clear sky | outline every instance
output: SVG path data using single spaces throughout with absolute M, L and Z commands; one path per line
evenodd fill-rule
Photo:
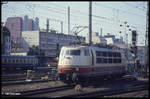
M 125 21 L 128 22 L 128 25 L 131 26 L 131 30 L 136 29 L 138 34 L 138 45 L 143 45 L 145 41 L 146 22 L 147 2 L 145 1 L 137 2 L 139 1 L 125 2 L 102 2 L 94 1 L 96 2 L 92 2 L 92 31 L 95 32 L 100 32 L 100 28 L 102 28 L 103 34 L 104 35 L 108 33 L 115 35 L 118 39 L 120 36 L 124 37 L 124 27 L 120 27 L 120 24 L 124 24 Z M 22 2 L 16 1 L 14 2 L 8 2 L 7 4 L 3 4 L 1 13 L 2 17 L 2 22 L 6 22 L 7 18 L 16 16 L 17 17 L 23 17 L 27 14 L 29 18 L 33 18 L 33 19 L 38 16 L 39 20 L 40 29 L 46 29 L 46 19 L 49 18 L 63 21 L 63 31 L 66 35 L 68 32 L 68 16 L 67 9 L 69 5 L 70 7 L 70 14 L 71 12 L 70 19 L 70 30 L 71 30 L 76 26 L 80 25 L 84 26 L 88 26 L 89 24 L 89 3 L 88 1 L 84 2 L 75 1 L 69 2 L 64 2 L 66 1 L 60 2 L 47 2 L 49 1 L 41 2 L 26 2 Z M 55 29 L 59 32 L 61 31 L 61 27 L 60 22 L 57 22 L 53 20 L 50 20 L 50 27 L 51 29 Z M 88 28 L 84 29 L 79 35 L 86 36 L 88 35 Z M 131 32 L 127 31 L 129 36 L 128 37 L 130 43 L 131 41 Z M 119 31 L 123 31 L 120 35 Z

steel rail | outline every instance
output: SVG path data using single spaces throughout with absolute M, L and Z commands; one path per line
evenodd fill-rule
M 102 97 L 107 96 L 116 95 L 124 93 L 134 92 L 137 91 L 148 90 L 149 88 L 149 86 L 146 82 L 143 86 L 143 83 L 142 85 L 138 85 L 138 84 L 133 86 L 132 88 L 131 86 L 127 88 L 121 88 L 109 90 L 108 88 L 108 90 L 100 91 L 91 92 L 85 93 L 81 93 L 70 95 L 58 96 L 61 97 L 66 98 L 71 97 L 78 98 L 82 98 L 97 97 Z
M 25 84 L 38 83 L 42 82 L 55 81 L 54 79 L 43 80 L 39 79 L 41 80 L 37 80 L 25 81 L 26 80 L 22 81 L 16 81 L 8 82 L 4 82 L 0 83 L 2 84 L 2 86 L 15 85 L 21 85 Z
M 15 92 L 21 94 L 16 96 L 15 95 L 11 96 L 13 95 L 5 95 L 5 94 L 1 96 L 6 97 L 28 97 L 40 94 L 41 94 L 45 93 L 43 94 L 48 93 L 59 91 L 61 91 L 74 88 L 75 87 L 71 86 L 64 85 L 62 86 L 55 87 L 47 88 L 40 89 L 25 91 L 19 92 Z

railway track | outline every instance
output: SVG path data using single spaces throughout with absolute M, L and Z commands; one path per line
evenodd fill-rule
M 2 82 L 10 82 L 10 83 L 14 81 L 14 82 L 17 81 L 25 81 L 27 79 L 27 75 L 25 74 L 16 74 L 14 75 L 3 75 L 2 78 Z M 37 75 L 32 75 L 34 76 L 30 77 L 30 79 L 35 80 L 41 79 L 41 77 L 48 76 L 48 78 L 53 78 L 56 76 L 53 74 L 35 74 Z
M 14 95 L 14 97 L 18 97 L 22 96 L 20 97 L 28 97 L 40 94 L 41 94 L 45 93 L 43 94 L 48 93 L 59 91 L 61 91 L 74 88 L 74 86 L 70 86 L 64 85 L 62 86 L 55 87 L 47 88 L 39 89 L 27 91 L 17 92 L 16 93 L 20 94 L 18 95 Z M 5 95 L 4 93 L 3 97 L 13 97 L 12 95 Z
M 8 83 L 6 82 L 10 83 L 9 82 L 11 83 L 12 82 L 25 81 L 27 79 L 26 76 L 24 77 L 16 78 L 18 77 L 14 78 L 8 79 L 10 78 L 6 79 L 8 78 L 4 79 L 2 77 L 2 82 L 6 83 L 4 82 Z M 35 80 L 41 79 L 40 75 L 39 77 L 34 77 L 30 79 Z
M 2 75 L 1 77 L 2 81 L 11 81 L 25 78 L 26 76 L 26 74 L 10 74 L 12 75 L 8 74 L 10 75 Z
M 2 86 L 15 85 L 19 85 L 28 84 L 35 83 L 42 82 L 55 81 L 55 78 L 53 78 L 45 80 L 39 79 L 28 81 L 26 81 L 26 79 L 19 81 L 13 81 L 5 82 L 1 82 Z
M 16 92 L 20 94 L 16 97 L 24 96 L 22 97 L 34 97 L 34 96 L 38 97 L 38 95 L 42 95 L 46 97 L 50 94 L 53 95 L 48 97 L 53 97 L 53 98 L 58 97 L 56 98 L 61 97 L 66 98 L 70 97 L 81 98 L 98 97 L 102 97 L 114 95 L 128 93 L 137 91 L 148 90 L 149 87 L 148 82 L 139 81 L 131 80 L 121 80 L 120 82 L 116 81 L 112 81 L 111 83 L 108 79 L 108 83 L 107 81 L 101 82 L 103 83 L 99 83 L 99 86 L 95 85 L 93 86 L 99 87 L 103 87 L 103 85 L 104 83 L 106 87 L 107 84 L 111 84 L 113 87 L 113 84 L 117 82 L 117 84 L 121 84 L 119 83 L 122 82 L 121 85 L 123 84 L 123 87 L 118 88 L 120 87 L 115 88 L 111 87 L 108 89 L 93 91 L 95 90 L 88 92 L 86 92 L 82 91 L 84 92 L 74 93 L 74 92 L 70 94 L 64 92 L 66 91 L 74 88 L 74 86 L 65 86 L 67 85 L 63 86 L 57 87 L 46 88 L 34 90 L 27 91 L 21 92 Z M 66 93 L 62 95 L 55 94 L 52 94 L 53 92 L 60 93 Z M 9 98 L 9 95 L 3 95 L 7 97 L 8 96 Z M 89 86 L 84 86 L 87 87 Z M 13 97 L 12 95 L 11 97 Z
M 22 96 L 23 96 L 27 97 L 33 95 L 31 96 L 35 95 L 45 93 L 43 94 L 48 93 L 59 91 L 61 91 L 74 88 L 74 86 L 69 86 L 65 85 L 63 86 L 57 87 L 47 88 L 36 90 L 29 91 L 21 92 L 20 91 L 21 95 Z
M 108 96 L 121 94 L 133 92 L 147 90 L 149 89 L 148 81 L 147 83 L 136 83 L 125 88 L 111 89 L 112 90 L 107 89 L 109 90 L 98 91 L 85 93 L 76 94 L 70 95 L 59 96 L 59 97 L 64 98 L 72 97 L 77 98 L 83 98 L 96 97 L 100 97 L 98 98 Z

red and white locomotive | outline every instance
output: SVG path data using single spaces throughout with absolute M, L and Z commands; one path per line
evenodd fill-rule
M 95 46 L 81 45 L 77 45 L 75 46 L 65 46 L 61 48 L 61 51 L 59 56 L 58 69 L 58 78 L 62 81 L 66 83 L 74 82 L 79 81 L 84 81 L 91 77 L 109 76 L 112 75 L 121 75 L 119 76 L 126 74 L 125 56 L 124 55 L 123 50 L 117 49 L 107 48 Z

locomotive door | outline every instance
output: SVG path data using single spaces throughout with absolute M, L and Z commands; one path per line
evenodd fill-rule
M 92 70 L 92 74 L 95 72 L 94 67 L 94 57 L 92 49 L 91 51 L 91 57 L 92 63 L 91 61 Z
M 92 50 L 91 51 L 91 55 L 92 61 L 91 65 L 94 66 L 94 58 Z

